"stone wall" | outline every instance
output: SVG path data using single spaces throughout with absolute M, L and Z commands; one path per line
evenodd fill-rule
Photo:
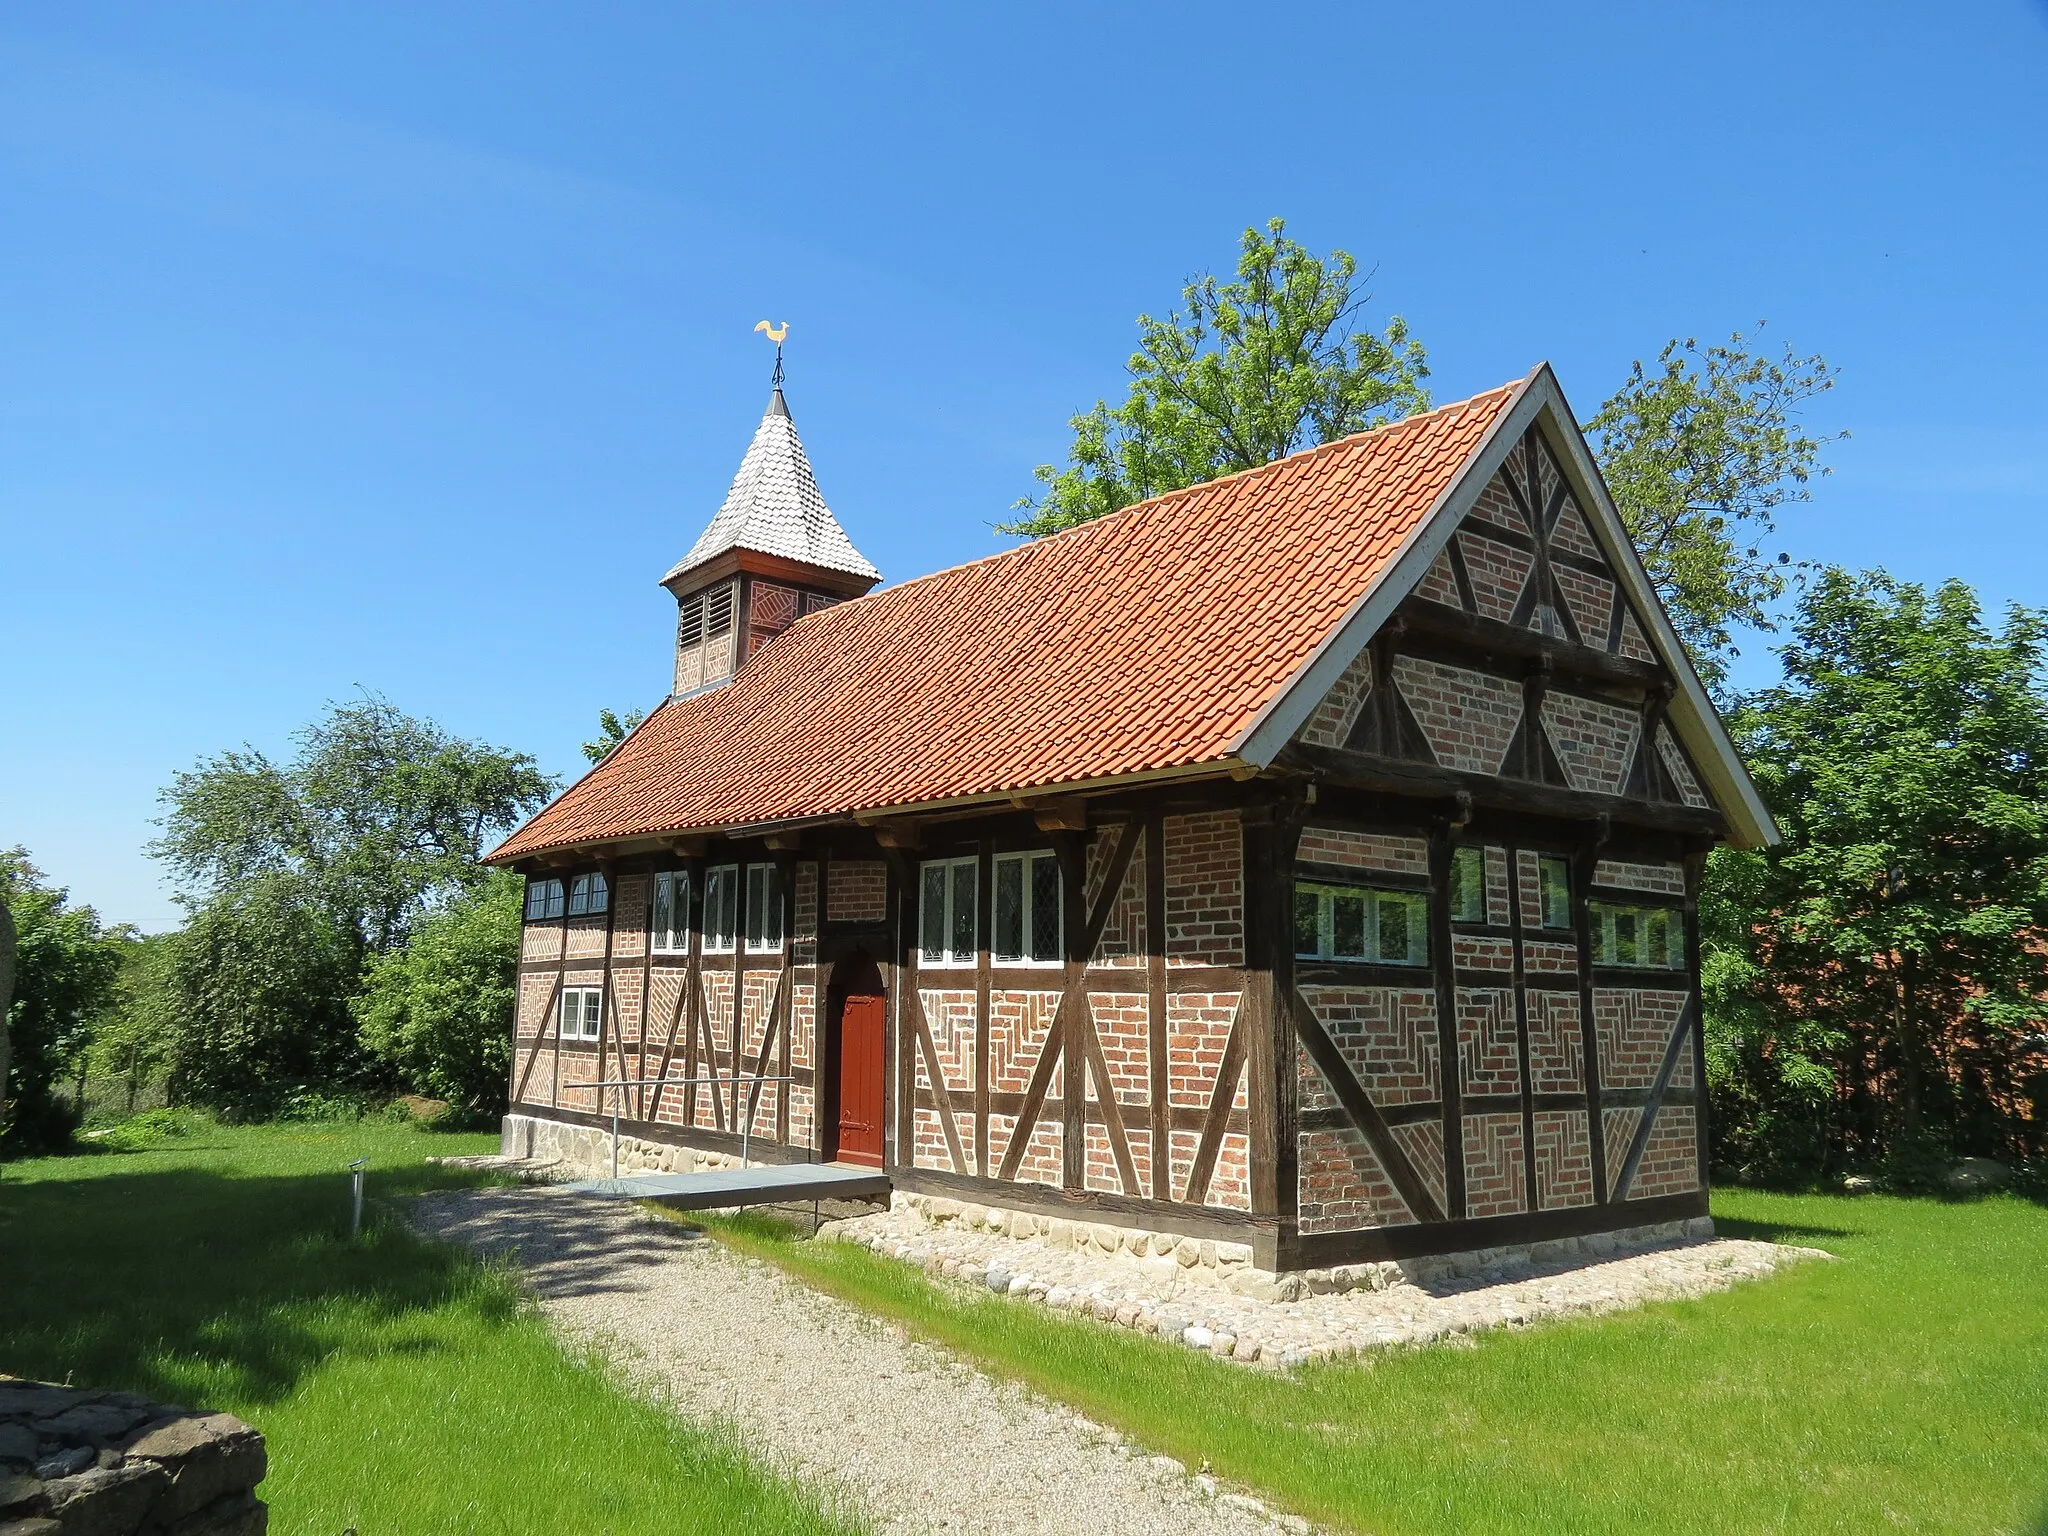
M 88 1391 L 0 1376 L 0 1536 L 260 1536 L 267 1528 L 267 1509 L 253 1492 L 267 1472 L 265 1444 L 257 1430 L 227 1414 L 201 1414 L 125 1392 Z

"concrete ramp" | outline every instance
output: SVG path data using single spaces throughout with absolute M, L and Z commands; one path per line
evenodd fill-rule
M 879 1170 L 838 1165 L 805 1163 L 710 1170 L 691 1174 L 647 1174 L 578 1182 L 564 1186 L 571 1192 L 608 1199 L 651 1200 L 676 1209 L 713 1209 L 831 1199 L 887 1199 L 892 1187 L 888 1176 Z

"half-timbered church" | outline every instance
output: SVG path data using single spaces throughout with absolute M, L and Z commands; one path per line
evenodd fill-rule
M 1488 1247 L 1696 1218 L 1707 1210 L 1696 895 L 1709 848 L 1769 842 L 1774 828 L 1644 573 L 1549 367 L 1474 398 L 1141 504 L 1056 536 L 887 588 L 826 506 L 779 387 L 710 526 L 663 580 L 679 605 L 671 694 L 614 752 L 491 855 L 529 882 L 506 1148 L 526 1154 L 603 1146 L 614 1122 L 636 1145 L 756 1160 L 866 1165 L 906 1192 L 1249 1244 L 1259 1267 L 1284 1270 Z

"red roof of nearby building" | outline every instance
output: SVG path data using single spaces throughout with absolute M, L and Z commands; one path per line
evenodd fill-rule
M 1140 504 L 1070 531 L 805 616 L 718 690 L 663 703 L 623 745 L 504 843 L 491 858 L 507 861 L 547 849 L 661 833 L 714 830 L 1077 785 L 1119 776 L 1226 763 L 1234 747 L 1382 575 L 1510 405 L 1521 383 Z

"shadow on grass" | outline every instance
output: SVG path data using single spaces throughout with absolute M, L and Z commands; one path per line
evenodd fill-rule
M 170 1401 L 276 1402 L 334 1352 L 424 1352 L 438 1347 L 407 1318 L 455 1303 L 486 1324 L 509 1322 L 519 1306 L 518 1292 L 505 1275 L 486 1271 L 451 1249 L 423 1241 L 386 1214 L 351 1241 L 346 1180 L 337 1173 L 253 1175 L 187 1168 L 115 1173 L 95 1157 L 92 1175 L 0 1185 L 0 1372 L 141 1392 Z M 402 1180 L 372 1180 L 373 1195 L 408 1194 L 421 1187 L 473 1185 L 475 1175 L 414 1171 Z M 566 1249 L 579 1245 L 573 1218 L 565 1215 L 558 1237 Z M 644 1259 L 606 1247 L 608 1265 Z
M 1715 1235 L 1719 1237 L 1771 1242 L 1797 1242 L 1810 1239 L 1834 1239 L 1853 1238 L 1865 1234 L 1859 1229 L 1808 1222 L 1756 1220 L 1717 1214 L 1714 1218 Z

